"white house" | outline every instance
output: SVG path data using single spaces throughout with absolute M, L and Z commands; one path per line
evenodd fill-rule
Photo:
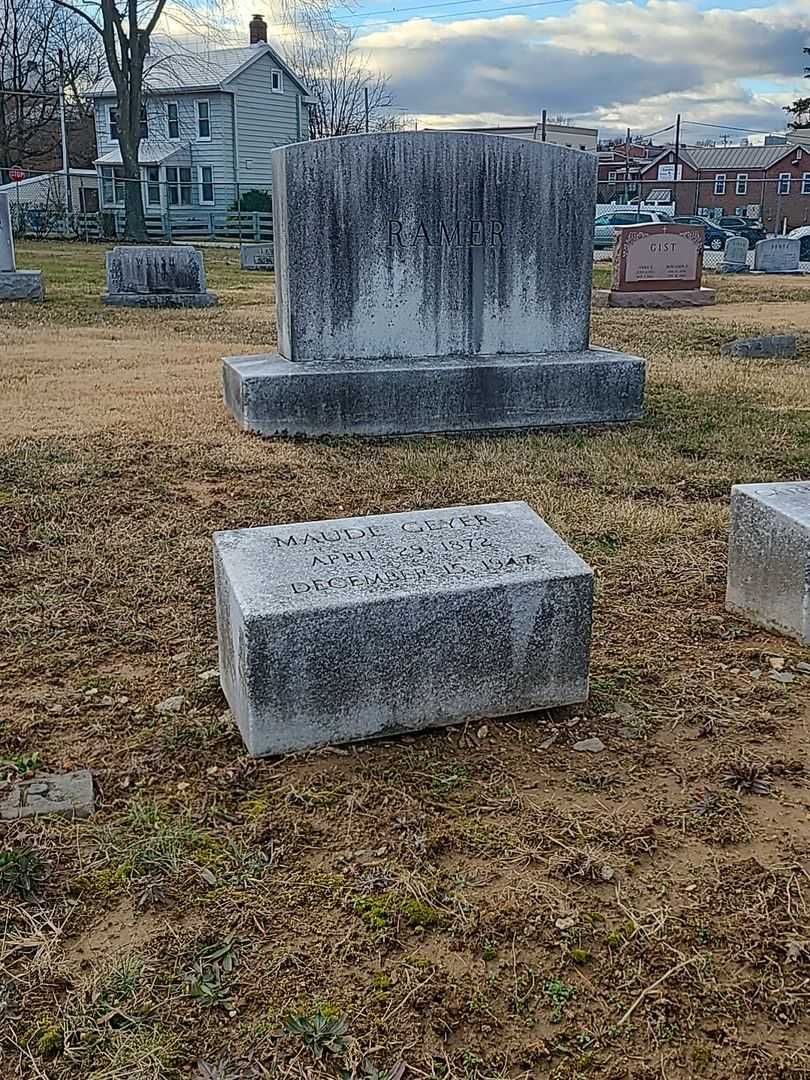
M 143 199 L 147 214 L 186 209 L 227 210 L 248 190 L 271 190 L 270 152 L 274 147 L 309 138 L 309 93 L 298 77 L 267 42 L 267 25 L 259 14 L 250 22 L 250 46 L 213 50 L 201 55 L 178 52 L 148 57 L 144 78 L 144 105 L 139 160 Z M 117 134 L 117 107 L 112 81 L 109 77 L 91 89 L 94 108 L 102 209 L 123 207 L 125 177 Z

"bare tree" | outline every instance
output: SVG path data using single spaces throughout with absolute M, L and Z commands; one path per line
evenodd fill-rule
M 794 119 L 789 122 L 788 126 L 795 130 L 801 130 L 810 128 L 810 97 L 796 99 L 791 105 L 784 107 L 785 111 L 792 115 Z M 804 72 L 804 78 L 810 78 L 810 67 L 805 67 Z M 810 47 L 806 47 L 802 50 L 805 54 L 810 55 Z
M 139 177 L 139 155 L 144 85 L 144 62 L 149 53 L 151 38 L 168 0 L 105 0 L 89 0 L 80 7 L 65 0 L 52 0 L 56 4 L 81 16 L 101 38 L 108 69 L 115 89 L 118 113 L 117 120 L 118 139 L 125 178 L 131 182 L 125 183 L 125 238 L 141 243 L 147 238 L 140 182 L 132 182 Z
M 340 25 L 330 0 L 283 0 L 281 7 L 281 22 L 288 30 L 284 51 L 287 60 L 311 92 L 317 103 L 310 106 L 310 137 L 315 138 L 351 134 L 363 131 L 368 123 L 369 130 L 391 130 L 401 126 L 400 118 L 388 112 L 394 100 L 388 86 L 389 76 L 372 71 L 366 55 L 356 48 L 356 31 Z
M 102 67 L 100 42 L 86 23 L 74 13 L 54 6 L 49 0 L 0 0 L 0 169 L 5 170 L 17 161 L 32 165 L 51 163 L 61 138 L 58 117 L 60 85 L 65 89 L 68 103 L 68 119 L 78 126 L 89 117 L 80 92 L 99 77 Z

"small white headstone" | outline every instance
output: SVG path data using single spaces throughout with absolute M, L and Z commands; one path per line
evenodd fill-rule
M 795 273 L 799 271 L 800 251 L 800 242 L 799 238 L 777 237 L 760 241 L 756 245 L 755 249 L 754 270 L 769 273 Z
M 739 236 L 729 237 L 725 245 L 723 261 L 730 266 L 741 266 L 746 265 L 749 246 L 748 241 L 745 237 Z
M 7 194 L 3 193 L 0 197 L 0 272 L 14 272 L 16 268 L 14 245 L 9 203 Z
M 240 264 L 242 270 L 270 271 L 274 270 L 274 248 L 272 244 L 241 244 L 240 249 Z

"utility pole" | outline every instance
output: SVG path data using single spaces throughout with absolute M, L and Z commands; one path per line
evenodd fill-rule
M 675 214 L 678 214 L 677 186 L 678 180 L 680 143 L 681 113 L 679 113 L 676 118 L 674 152 L 674 178 L 673 191 L 675 210 Z
M 58 95 L 60 119 L 65 205 L 66 214 L 72 214 L 72 195 L 70 174 L 69 155 L 65 106 L 64 83 L 64 58 L 63 49 L 58 49 L 59 73 L 59 86 Z
M 544 142 L 546 141 L 546 130 L 547 112 L 545 108 L 541 111 L 541 141 Z
M 364 88 L 364 120 L 365 132 L 369 133 L 369 95 L 367 85 Z
M 625 197 L 624 199 L 625 205 L 628 205 L 629 199 L 629 180 L 630 158 L 630 130 L 628 126 L 626 131 L 625 150 Z

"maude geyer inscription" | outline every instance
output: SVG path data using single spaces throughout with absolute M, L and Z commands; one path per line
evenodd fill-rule
M 587 696 L 593 575 L 590 569 L 526 503 L 508 502 L 238 530 L 214 534 L 214 553 L 221 683 L 251 754 L 275 753 L 330 742 L 578 702 Z

